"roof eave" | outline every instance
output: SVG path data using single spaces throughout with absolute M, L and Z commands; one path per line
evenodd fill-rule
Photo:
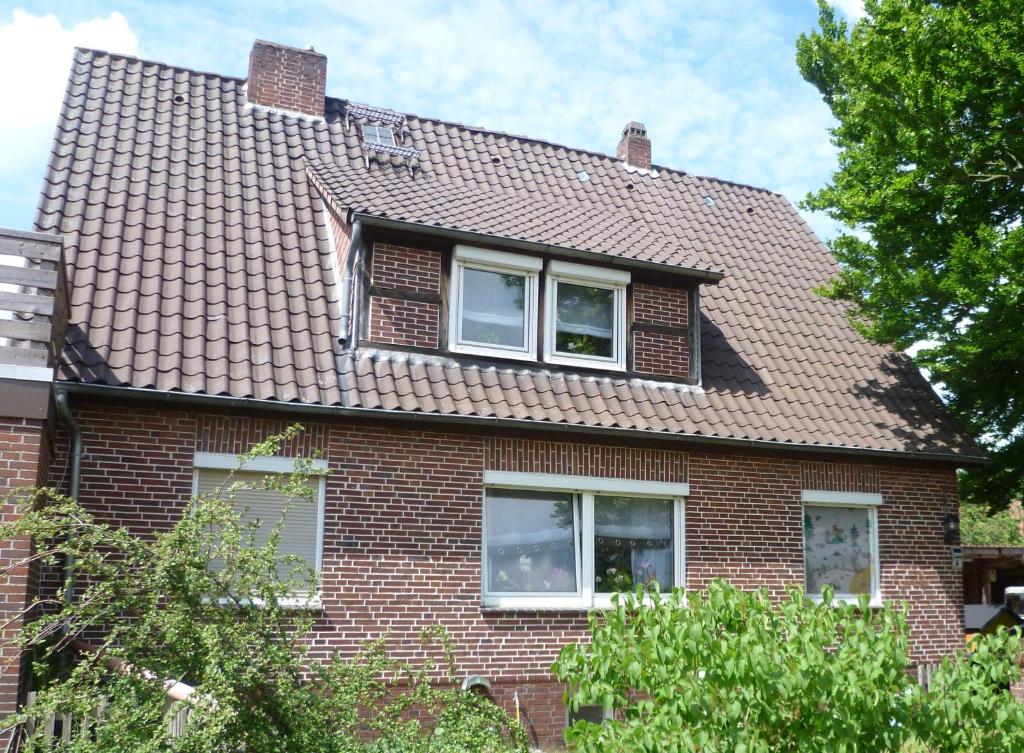
M 76 394 L 113 398 L 120 397 L 161 402 L 239 408 L 298 414 L 430 423 L 457 425 L 488 426 L 493 428 L 577 434 L 750 449 L 849 456 L 900 461 L 922 461 L 942 463 L 959 467 L 985 465 L 991 461 L 987 457 L 948 453 L 878 449 L 841 445 L 801 444 L 772 440 L 733 438 L 699 434 L 663 432 L 613 427 L 558 423 L 489 416 L 457 415 L 335 405 L 329 405 L 171 391 L 160 391 L 154 389 L 61 381 L 57 387 Z
M 716 284 L 726 276 L 721 272 L 634 259 L 598 252 L 525 240 L 506 236 L 494 235 L 430 224 L 395 219 L 351 209 L 347 212 L 349 224 L 358 218 L 365 226 L 431 235 L 469 243 L 484 244 L 598 263 L 609 266 L 699 280 L 706 284 Z

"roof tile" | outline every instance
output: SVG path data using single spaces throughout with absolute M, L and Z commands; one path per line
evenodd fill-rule
M 366 168 L 354 127 L 346 128 L 343 100 L 328 99 L 324 120 L 310 121 L 246 105 L 242 81 L 88 50 L 77 50 L 37 211 L 37 230 L 64 234 L 72 286 L 71 315 L 60 378 L 102 384 L 446 415 L 500 416 L 576 425 L 886 450 L 978 454 L 976 446 L 950 419 L 909 359 L 863 340 L 846 321 L 845 307 L 812 292 L 835 272 L 835 262 L 789 203 L 777 193 L 657 167 L 654 175 L 634 171 L 613 157 L 408 115 L 411 144 L 421 151 L 415 173 L 375 162 Z M 706 270 L 723 271 L 722 283 L 702 289 L 703 388 L 522 367 L 495 367 L 430 356 L 376 352 L 336 352 L 337 298 L 319 188 L 338 206 L 397 219 Z M 575 177 L 582 168 L 592 177 L 587 183 Z

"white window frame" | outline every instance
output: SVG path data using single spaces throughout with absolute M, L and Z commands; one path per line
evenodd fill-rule
M 606 708 L 601 704 L 583 704 L 586 706 L 601 707 L 603 721 L 610 721 L 614 719 L 614 711 L 610 708 Z M 569 728 L 571 721 L 571 713 L 567 704 L 565 710 L 566 712 L 565 723 L 564 728 Z
M 806 570 L 807 566 L 806 547 L 806 535 L 803 528 L 803 518 L 808 507 L 834 507 L 854 509 L 858 508 L 867 510 L 871 529 L 870 541 L 872 561 L 872 568 L 870 606 L 874 608 L 881 607 L 883 602 L 881 591 L 881 562 L 878 532 L 878 509 L 883 503 L 882 495 L 876 493 L 840 492 L 817 490 L 803 490 L 801 494 L 801 547 L 803 562 L 803 582 L 806 589 Z M 834 603 L 858 604 L 860 600 L 861 595 L 843 594 L 836 593 L 833 598 Z M 820 603 L 824 600 L 820 594 L 806 594 L 810 600 Z
M 594 498 L 598 496 L 625 496 L 673 500 L 674 585 L 681 588 L 685 582 L 685 497 L 689 495 L 689 484 L 550 474 L 537 474 L 501 471 L 485 471 L 482 503 L 483 517 L 481 531 L 481 585 L 482 603 L 485 608 L 512 609 L 604 609 L 612 607 L 611 594 L 594 592 Z M 579 552 L 577 563 L 577 592 L 573 594 L 497 593 L 488 591 L 489 578 L 487 556 L 487 493 L 488 489 L 511 489 L 527 491 L 548 491 L 580 495 L 580 516 L 574 516 L 574 534 Z
M 239 470 L 243 472 L 254 472 L 270 474 L 281 473 L 290 473 L 294 471 L 297 458 L 264 456 L 254 458 L 239 466 L 239 456 L 234 454 L 198 452 L 193 455 L 193 469 L 192 492 L 193 497 L 198 494 L 199 471 L 204 470 Z M 324 534 L 327 462 L 323 460 L 312 460 L 310 464 L 310 474 L 317 476 L 316 496 L 317 512 L 317 524 L 315 550 L 315 568 L 318 576 L 322 576 L 322 566 Z M 284 598 L 279 601 L 279 606 L 301 609 L 316 609 L 322 606 L 322 592 L 305 596 Z
M 546 276 L 544 360 L 550 363 L 568 366 L 577 366 L 625 371 L 626 367 L 626 289 L 632 277 L 628 271 L 588 266 L 551 259 L 548 263 Z M 611 357 L 582 355 L 557 352 L 555 348 L 557 305 L 557 287 L 560 282 L 610 290 L 614 292 L 613 307 L 613 353 Z
M 391 146 L 397 146 L 397 137 L 393 128 L 389 126 L 382 126 L 370 124 L 363 124 L 361 128 L 364 143 Z M 386 131 L 391 137 L 390 143 L 380 140 L 380 131 Z M 367 129 L 373 129 L 373 138 L 367 139 Z
M 452 269 L 448 335 L 450 351 L 474 355 L 491 356 L 519 360 L 535 361 L 537 352 L 537 318 L 539 294 L 539 273 L 544 264 L 540 258 L 459 245 L 455 247 Z M 481 271 L 525 277 L 524 302 L 524 344 L 521 348 L 462 341 L 463 272 L 466 268 Z

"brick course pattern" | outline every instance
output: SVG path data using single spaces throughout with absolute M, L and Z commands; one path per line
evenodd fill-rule
M 257 40 L 251 51 L 247 86 L 248 100 L 253 103 L 269 107 L 320 117 L 324 116 L 327 57 L 320 53 Z
M 644 448 L 635 448 L 628 452 L 614 446 L 503 437 L 492 437 L 484 440 L 485 450 L 485 466 L 487 470 L 629 479 L 677 483 L 687 482 L 687 454 L 683 452 Z
M 385 244 L 374 244 L 370 265 L 371 281 L 374 291 L 370 298 L 368 331 L 369 339 L 380 343 L 431 348 L 439 348 L 440 329 L 441 255 L 435 251 Z M 421 296 L 409 299 L 408 295 Z
M 441 254 L 436 251 L 384 244 L 374 244 L 372 253 L 371 274 L 372 284 L 377 287 L 395 290 L 439 294 L 441 289 Z
M 683 378 L 690 376 L 690 351 L 688 295 L 687 290 L 641 283 L 635 283 L 632 292 L 634 326 L 633 337 L 633 367 L 635 371 L 664 377 Z M 643 330 L 643 325 L 654 325 L 659 331 Z
M 347 260 L 351 242 L 351 227 L 332 210 L 327 210 L 329 226 L 340 284 L 340 276 L 343 272 Z
M 824 491 L 871 493 L 881 492 L 879 466 L 848 463 L 838 463 L 805 461 L 800 463 L 801 481 L 802 489 Z
M 0 520 L 7 522 L 15 518 L 18 489 L 42 485 L 49 476 L 50 445 L 43 420 L 0 418 Z M 36 587 L 37 571 L 26 566 L 17 568 L 5 574 L 0 585 L 0 624 L 7 624 L 0 635 L 3 646 L 0 650 L 0 716 L 6 716 L 17 711 L 21 678 L 21 662 L 18 653 L 6 645 L 22 627 L 23 619 L 19 616 L 27 606 Z M 0 557 L 5 565 L 29 556 L 31 549 L 28 540 L 0 541 Z M 6 744 L 8 738 L 0 733 L 0 744 Z
M 398 345 L 431 348 L 439 347 L 438 324 L 439 320 L 439 305 L 432 303 L 404 300 L 381 296 L 371 297 L 369 312 L 369 339 L 375 342 Z
M 644 169 L 650 169 L 652 164 L 652 145 L 650 139 L 633 135 L 624 137 L 617 146 L 617 157 L 630 165 Z
M 453 633 L 461 674 L 480 674 L 493 681 L 495 697 L 510 710 L 513 691 L 519 693 L 524 719 L 541 745 L 558 745 L 566 715 L 560 701 L 564 688 L 552 680 L 549 668 L 563 645 L 586 638 L 586 614 L 580 611 L 482 609 L 480 595 L 484 469 L 689 481 L 691 493 L 686 502 L 686 587 L 703 588 L 714 577 L 727 577 L 743 587 L 766 586 L 778 597 L 788 585 L 803 582 L 801 490 L 806 478 L 827 478 L 837 490 L 861 490 L 876 482 L 885 500 L 879 516 L 883 598 L 909 601 L 914 660 L 932 664 L 963 645 L 959 576 L 942 541 L 942 513 L 955 488 L 953 470 L 906 465 L 804 463 L 783 455 L 670 450 L 405 428 L 397 424 L 372 425 L 347 419 L 334 422 L 302 420 L 308 430 L 282 454 L 323 452 L 332 470 L 327 480 L 323 569 L 324 602 L 313 636 L 313 654 L 326 659 L 336 649 L 351 655 L 365 639 L 385 635 L 394 654 L 414 661 L 427 655 L 416 636 L 426 624 L 441 623 Z M 119 522 L 142 534 L 172 523 L 191 491 L 191 455 L 198 450 L 234 453 L 289 421 L 145 406 L 96 403 L 76 402 L 75 411 L 84 433 L 82 501 L 102 519 Z M 66 462 L 66 438 L 60 437 L 56 465 Z

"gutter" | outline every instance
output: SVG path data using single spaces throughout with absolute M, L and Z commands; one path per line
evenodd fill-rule
M 491 245 L 598 263 L 608 266 L 632 269 L 666 275 L 696 278 L 706 283 L 717 284 L 725 276 L 721 272 L 663 264 L 642 260 L 615 256 L 608 254 L 502 236 L 455 229 L 409 221 L 391 219 L 349 210 L 348 219 L 350 224 L 360 222 L 366 226 L 398 231 L 417 233 L 464 241 L 468 243 Z
M 201 405 L 324 417 L 340 417 L 416 423 L 456 425 L 610 437 L 649 441 L 676 442 L 712 446 L 837 455 L 880 459 L 929 461 L 961 466 L 982 466 L 991 462 L 988 457 L 927 452 L 872 449 L 841 445 L 805 445 L 778 441 L 719 437 L 699 434 L 671 433 L 609 427 L 598 427 L 576 424 L 557 424 L 523 419 L 410 412 L 394 410 L 303 403 L 180 392 L 160 391 L 143 388 L 69 382 L 63 382 L 60 388 L 71 393 L 95 397 L 118 398 L 187 405 Z
M 68 426 L 71 440 L 70 453 L 71 459 L 70 496 L 75 503 L 79 502 L 81 473 L 82 445 L 81 430 L 72 413 L 68 397 L 68 390 L 62 386 L 56 391 L 55 399 L 58 415 Z M 65 604 L 70 604 L 73 599 L 75 580 L 75 559 L 70 553 L 66 560 L 64 570 L 64 598 Z M 69 532 L 67 540 L 70 545 L 74 539 L 73 533 Z

